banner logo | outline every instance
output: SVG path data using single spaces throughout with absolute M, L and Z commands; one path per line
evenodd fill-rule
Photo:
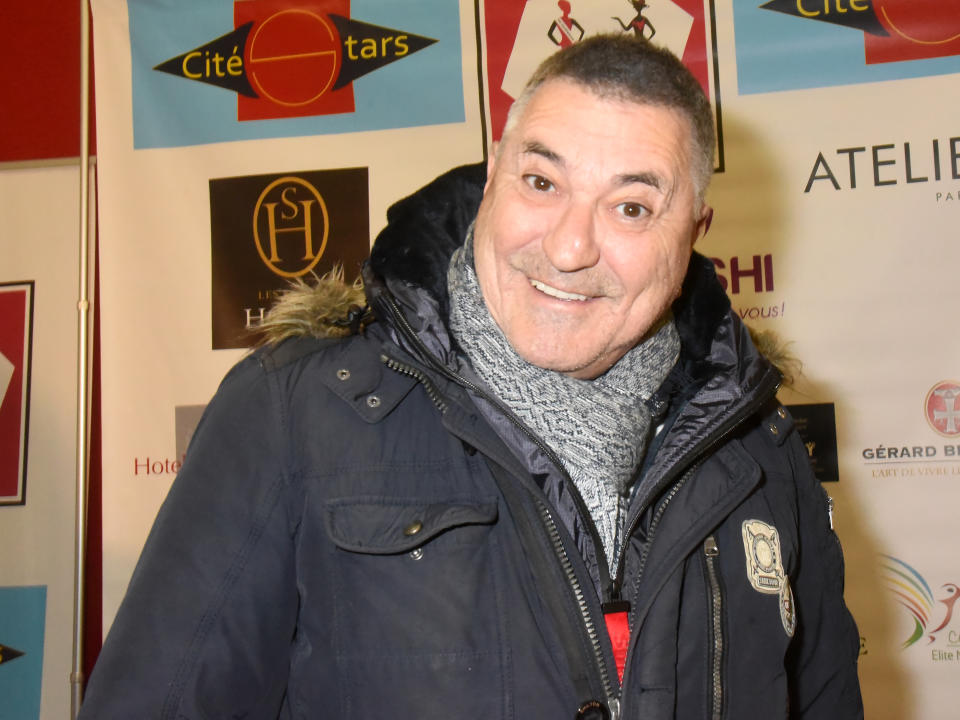
M 914 0 L 771 0 L 758 4 L 756 0 L 734 0 L 739 88 L 741 93 L 750 93 L 840 85 L 960 72 L 960 0 L 941 0 L 937 2 L 918 2 Z
M 835 24 L 864 32 L 865 64 L 934 58 L 960 54 L 960 5 L 956 2 L 922 3 L 914 0 L 793 0 L 772 0 L 759 7 L 798 17 Z
M 942 436 L 952 438 L 960 436 L 960 383 L 953 381 L 944 381 L 939 383 L 928 392 L 924 401 L 924 411 L 927 421 L 932 429 Z
M 700 83 L 714 107 L 718 139 L 717 170 L 722 171 L 724 165 L 714 15 L 712 0 L 587 0 L 529 0 L 520 3 L 504 0 L 488 0 L 484 5 L 492 134 L 494 139 L 500 139 L 508 110 L 539 63 L 560 48 L 567 47 L 593 34 L 621 32 L 648 39 L 669 49 L 680 58 Z
M 815 475 L 820 482 L 839 482 L 839 462 L 835 403 L 811 403 L 809 404 L 792 404 L 786 406 L 794 420 L 795 427 L 802 440 Z
M 293 176 L 284 176 L 270 183 L 259 196 L 253 214 L 253 235 L 260 258 L 271 271 L 282 277 L 295 278 L 310 272 L 316 266 L 323 254 L 327 244 L 329 223 L 327 210 L 323 197 L 315 187 L 304 179 Z M 285 249 L 286 258 L 282 259 L 278 252 L 280 235 L 291 240 Z M 301 241 L 304 253 L 301 257 L 296 249 Z M 277 207 L 282 204 L 283 208 L 278 212 Z
M 759 6 L 761 8 L 803 18 L 836 24 L 876 35 L 885 36 L 889 34 L 878 21 L 870 0 L 771 0 Z
M 244 23 L 233 31 L 155 66 L 155 70 L 234 91 L 238 94 L 237 118 L 241 121 L 351 112 L 355 109 L 351 84 L 354 80 L 436 43 L 435 39 L 359 21 L 336 14 L 325 15 L 318 8 L 289 8 L 289 2 L 281 1 L 235 2 L 235 16 Z
M 850 143 L 831 152 L 820 150 L 810 164 L 810 169 L 803 192 L 852 190 L 861 187 L 879 187 L 930 183 L 937 184 L 960 180 L 960 136 L 945 138 L 933 138 L 928 142 L 915 140 L 871 145 Z M 947 203 L 955 200 L 954 193 L 939 184 L 934 192 L 935 201 Z
M 27 468 L 27 447 L 33 311 L 33 281 L 16 283 L 0 283 L 0 505 L 21 505 L 25 503 L 25 488 Z
M 916 644 L 929 645 L 938 640 L 946 640 L 948 647 L 960 647 L 960 633 L 954 629 L 954 606 L 960 596 L 960 587 L 952 582 L 948 582 L 933 590 L 924 577 L 908 563 L 889 555 L 882 555 L 881 569 L 885 586 L 909 617 L 908 630 L 900 646 L 904 649 Z M 946 659 L 955 659 L 951 651 L 951 657 L 942 657 L 945 653 L 935 650 L 932 657 L 934 661 Z
M 415 5 L 387 0 L 366 0 L 360 17 L 352 17 L 350 0 L 243 0 L 197 3 L 190 0 L 167 0 L 162 3 L 128 3 L 133 90 L 134 147 L 168 147 L 237 140 L 352 132 L 464 121 L 463 79 L 459 4 L 441 0 L 420 0 Z
M 210 181 L 212 278 L 212 345 L 214 349 L 247 347 L 254 341 L 256 328 L 275 298 L 292 281 L 321 275 L 338 267 L 342 268 L 347 282 L 352 282 L 369 252 L 368 174 L 366 167 L 215 179 Z

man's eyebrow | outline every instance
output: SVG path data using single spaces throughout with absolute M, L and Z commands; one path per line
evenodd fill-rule
M 523 143 L 521 150 L 522 154 L 532 154 L 540 156 L 556 164 L 562 166 L 566 164 L 560 155 L 538 141 L 527 141 Z
M 658 174 L 651 172 L 641 172 L 637 173 L 627 173 L 616 176 L 616 184 L 620 186 L 624 186 L 638 183 L 650 186 L 662 192 L 665 191 L 666 184 L 663 178 Z

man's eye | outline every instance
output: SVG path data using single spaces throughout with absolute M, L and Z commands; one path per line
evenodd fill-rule
M 524 180 L 535 190 L 539 192 L 548 192 L 554 189 L 554 186 L 552 182 L 546 178 L 542 176 L 534 174 L 524 175 Z
M 623 216 L 630 218 L 639 218 L 650 212 L 642 205 L 635 202 L 625 202 L 617 205 L 616 208 Z

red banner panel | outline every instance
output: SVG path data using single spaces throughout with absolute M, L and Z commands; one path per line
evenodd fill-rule
M 80 4 L 74 0 L 36 0 L 28 3 L 4 2 L 0 27 L 0 102 L 4 110 L 0 114 L 0 162 L 16 162 L 78 157 L 80 152 Z M 91 122 L 91 148 L 93 148 L 93 135 Z
M 33 283 L 0 283 L 0 505 L 21 504 L 25 502 L 30 365 L 31 359 L 32 303 Z

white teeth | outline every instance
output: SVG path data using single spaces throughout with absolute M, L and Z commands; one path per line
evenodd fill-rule
M 565 292 L 545 284 L 536 280 L 530 279 L 530 283 L 537 289 L 546 294 L 556 298 L 568 301 L 586 301 L 588 297 L 580 294 Z

